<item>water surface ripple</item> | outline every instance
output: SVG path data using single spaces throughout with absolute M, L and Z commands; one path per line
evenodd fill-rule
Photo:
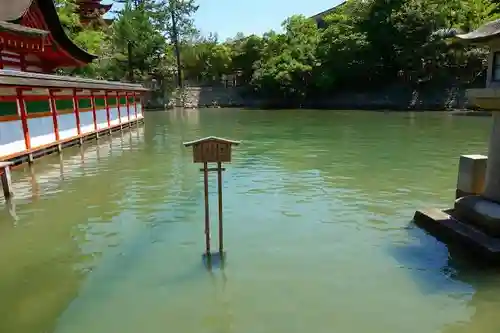
M 309 111 L 208 110 L 147 113 L 145 125 L 113 136 L 36 161 L 32 168 L 25 166 L 13 172 L 16 199 L 0 210 L 0 332 L 32 333 L 51 332 L 65 333 L 212 332 L 256 333 L 408 332 L 499 332 L 500 284 L 497 272 L 480 271 L 449 255 L 448 248 L 409 223 L 415 209 L 429 206 L 446 207 L 452 204 L 459 154 L 485 152 L 491 119 L 453 117 L 438 113 L 389 113 Z M 182 142 L 212 134 L 244 141 L 234 152 L 234 159 L 224 174 L 225 245 L 229 255 L 225 269 L 208 272 L 200 261 L 203 248 L 203 187 L 199 166 L 192 163 L 191 151 L 182 146 Z M 214 227 L 217 221 L 216 180 L 212 174 L 210 188 L 211 217 Z

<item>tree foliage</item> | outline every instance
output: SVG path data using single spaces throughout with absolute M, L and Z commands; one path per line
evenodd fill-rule
M 130 64 L 134 72 L 134 80 L 142 80 L 151 75 L 166 80 L 175 76 L 175 40 L 177 36 L 183 74 L 189 82 L 220 82 L 225 75 L 238 73 L 240 83 L 261 96 L 301 103 L 308 98 L 327 96 L 334 91 L 375 89 L 391 84 L 404 85 L 414 88 L 434 83 L 453 82 L 457 84 L 468 84 L 484 74 L 486 51 L 480 48 L 457 43 L 448 36 L 457 31 L 466 32 L 499 17 L 499 3 L 487 0 L 349 0 L 325 17 L 326 27 L 319 29 L 313 20 L 299 15 L 288 18 L 282 25 L 282 32 L 269 31 L 262 36 L 240 34 L 221 43 L 215 34 L 203 37 L 194 27 L 193 15 L 198 8 L 193 0 L 143 0 L 135 2 L 126 1 L 110 29 L 83 29 L 73 13 L 71 0 L 57 0 L 61 19 L 67 31 L 80 46 L 101 56 L 101 60 L 84 70 L 83 74 L 117 80 L 127 77 Z M 128 45 L 132 45 L 131 63 L 129 64 Z

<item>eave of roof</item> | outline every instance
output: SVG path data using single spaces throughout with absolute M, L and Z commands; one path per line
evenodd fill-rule
M 58 45 L 64 49 L 73 57 L 81 63 L 89 63 L 98 57 L 97 56 L 89 53 L 77 46 L 66 34 L 59 19 L 55 5 L 54 0 L 0 0 L 0 21 L 6 21 L 11 23 L 19 21 L 29 9 L 33 2 L 36 2 L 45 20 L 49 31 Z
M 40 11 L 41 11 L 45 19 L 49 29 L 53 37 L 57 43 L 75 58 L 80 61 L 84 63 L 91 63 L 97 56 L 89 53 L 77 46 L 66 34 L 59 19 L 55 5 L 53 0 L 33 0 L 38 2 Z
M 242 142 L 233 140 L 218 137 L 214 136 L 210 136 L 208 137 L 202 138 L 187 142 L 182 143 L 185 147 L 189 147 L 203 142 L 212 141 L 220 142 L 224 143 L 228 143 L 232 145 L 238 145 Z
M 29 72 L 25 72 L 12 70 L 0 70 L 0 85 L 24 86 L 33 87 L 71 88 L 86 89 L 108 89 L 121 90 L 144 91 L 148 91 L 148 89 L 139 84 L 136 84 L 121 82 L 90 79 L 74 77 L 45 74 Z
M 500 37 L 500 19 L 494 21 L 486 23 L 475 30 L 465 34 L 457 34 L 455 37 L 463 41 L 471 43 L 486 43 L 492 39 Z
M 17 24 L 11 23 L 4 21 L 0 21 L 0 31 L 5 31 L 19 33 L 25 35 L 27 35 L 43 37 L 49 34 L 49 32 L 45 30 L 37 29 L 24 26 Z
M 342 5 L 346 4 L 347 1 L 344 1 L 339 4 L 333 7 L 316 14 L 310 17 L 311 19 L 315 19 L 316 20 L 322 18 L 327 15 L 331 13 L 335 10 L 342 6 Z

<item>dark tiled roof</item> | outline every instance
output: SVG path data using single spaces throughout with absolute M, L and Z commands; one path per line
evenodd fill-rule
M 0 0 L 0 21 L 14 21 L 22 17 L 29 8 L 33 0 Z
M 44 18 L 50 32 L 55 41 L 73 57 L 78 60 L 84 63 L 90 63 L 97 57 L 85 51 L 77 46 L 66 34 L 62 26 L 57 13 L 54 0 L 0 0 L 0 21 L 8 21 L 14 23 L 21 19 L 33 2 L 36 2 Z
M 310 17 L 312 19 L 316 20 L 324 18 L 327 15 L 331 13 L 336 9 L 345 4 L 348 1 L 344 1 L 339 4 L 333 7 L 321 12 Z
M 492 38 L 500 35 L 500 19 L 487 23 L 475 30 L 465 34 L 457 34 L 456 37 L 465 41 L 474 42 L 485 42 Z

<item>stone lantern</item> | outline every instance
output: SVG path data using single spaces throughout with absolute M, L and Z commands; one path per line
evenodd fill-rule
M 466 246 L 468 250 L 480 253 L 490 258 L 500 261 L 500 19 L 486 24 L 469 33 L 454 36 L 464 43 L 487 47 L 489 50 L 486 87 L 478 89 L 469 89 L 466 93 L 469 101 L 482 109 L 492 111 L 492 128 L 489 141 L 488 156 L 476 155 L 463 155 L 460 159 L 459 172 L 457 186 L 457 198 L 453 208 L 446 210 L 430 209 L 417 211 L 414 218 L 416 224 L 426 229 L 437 237 L 446 240 L 458 241 Z
M 467 96 L 470 101 L 477 106 L 483 109 L 493 111 L 493 127 L 490 136 L 488 152 L 488 159 L 486 172 L 485 187 L 482 196 L 495 202 L 500 203 L 500 20 L 496 20 L 482 26 L 476 30 L 456 37 L 465 42 L 478 45 L 487 46 L 489 50 L 486 87 L 481 89 L 468 89 Z

